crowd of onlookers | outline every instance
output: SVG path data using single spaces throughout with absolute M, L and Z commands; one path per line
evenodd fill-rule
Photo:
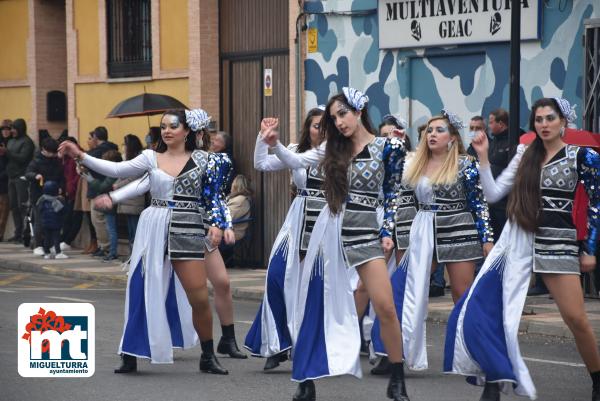
M 20 243 L 32 248 L 34 254 L 47 258 L 65 259 L 77 238 L 84 254 L 88 254 L 108 262 L 117 260 L 119 256 L 119 227 L 126 225 L 127 238 L 130 250 L 134 241 L 139 215 L 149 203 L 151 195 L 145 194 L 122 202 L 110 210 L 97 210 L 93 204 L 94 198 L 126 185 L 138 178 L 118 179 L 107 177 L 85 168 L 69 157 L 58 157 L 59 142 L 69 140 L 79 145 L 74 137 L 68 136 L 66 130 L 56 139 L 41 131 L 37 148 L 27 133 L 27 126 L 23 119 L 1 121 L 0 130 L 0 241 Z M 146 148 L 155 149 L 160 139 L 160 127 L 151 127 L 145 138 L 145 147 L 135 134 L 124 135 L 121 153 L 117 144 L 109 141 L 107 128 L 100 126 L 89 133 L 86 145 L 88 155 L 116 162 L 133 159 Z M 241 240 L 246 234 L 251 217 L 251 192 L 248 180 L 242 175 L 236 177 L 230 185 L 231 195 L 227 197 L 231 210 L 237 240 Z M 230 148 L 230 136 L 224 132 L 216 132 L 211 135 L 211 151 L 224 152 Z M 9 238 L 4 239 L 9 213 L 13 216 L 14 231 Z M 232 247 L 223 246 L 222 251 L 226 260 L 231 258 Z M 84 226 L 89 232 L 80 232 Z

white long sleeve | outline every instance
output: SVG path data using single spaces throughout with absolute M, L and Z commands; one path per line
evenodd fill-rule
M 489 165 L 484 167 L 479 167 L 481 184 L 483 189 L 483 192 L 488 203 L 494 203 L 499 201 L 508 194 L 515 180 L 516 175 L 521 159 L 526 147 L 525 145 L 519 145 L 516 153 L 508 165 L 496 179 L 494 179 Z
M 291 169 L 306 168 L 318 165 L 323 159 L 325 155 L 325 142 L 320 145 L 319 147 L 308 150 L 302 153 L 297 153 L 288 149 L 279 142 L 276 145 L 273 149 L 278 158 Z
M 120 162 L 114 162 L 93 157 L 86 154 L 82 160 L 82 164 L 92 170 L 100 174 L 110 177 L 117 178 L 138 177 L 153 168 L 154 152 L 155 151 L 146 149 L 139 155 L 131 160 Z
M 262 139 L 262 135 L 260 132 L 257 137 L 254 154 L 254 168 L 259 171 L 276 171 L 283 170 L 289 167 L 284 163 L 275 155 L 270 155 L 268 152 L 269 146 Z M 288 148 L 296 145 L 289 144 Z
M 128 199 L 143 195 L 150 190 L 150 178 L 148 174 L 147 174 L 142 177 L 136 180 L 131 182 L 126 185 L 115 190 L 109 193 L 109 197 L 110 196 L 114 204 L 116 204 Z

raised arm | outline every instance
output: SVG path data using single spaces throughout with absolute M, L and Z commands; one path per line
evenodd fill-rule
M 463 178 L 468 207 L 475 217 L 475 223 L 480 239 L 482 243 L 490 242 L 494 241 L 493 231 L 490 222 L 489 210 L 488 205 L 483 193 L 478 170 L 478 163 L 475 159 L 471 159 L 468 166 L 463 172 Z
M 302 153 L 293 152 L 278 141 L 276 145 L 273 148 L 275 155 L 286 165 L 291 169 L 306 168 L 318 165 L 323 160 L 325 153 L 325 149 L 326 143 L 322 143 L 318 148 L 314 148 Z
M 125 185 L 109 193 L 109 195 L 113 203 L 119 203 L 125 200 L 133 198 L 139 196 L 143 195 L 150 190 L 150 179 L 148 174 L 145 174 L 144 176 Z
M 145 150 L 135 158 L 131 160 L 120 162 L 114 162 L 96 158 L 85 154 L 81 155 L 81 164 L 98 173 L 110 177 L 117 178 L 138 177 L 142 175 L 153 167 L 152 162 L 154 155 L 152 150 Z
M 261 171 L 277 171 L 287 169 L 287 165 L 282 162 L 276 155 L 270 155 L 268 152 L 269 146 L 263 140 L 262 135 L 260 132 L 257 137 L 256 142 L 254 154 L 254 169 Z
M 517 152 L 505 170 L 494 180 L 489 163 L 484 164 L 482 161 L 479 166 L 479 172 L 483 193 L 489 204 L 490 203 L 494 203 L 499 201 L 508 194 L 515 180 L 516 175 L 522 156 L 526 149 L 526 145 L 518 145 Z
M 384 220 L 380 232 L 380 237 L 390 237 L 394 231 L 395 221 L 395 204 L 398 198 L 398 192 L 401 188 L 401 182 L 406 152 L 404 144 L 400 139 L 394 137 L 387 140 L 383 152 L 383 159 L 385 170 L 383 183 L 384 207 Z
M 585 252 L 589 255 L 595 255 L 597 245 L 598 237 L 600 233 L 600 191 L 599 187 L 600 183 L 600 155 L 592 149 L 586 148 L 582 148 L 578 153 L 578 158 L 577 163 L 579 176 L 583 183 L 589 198 L 588 217 L 588 236 L 583 245 Z

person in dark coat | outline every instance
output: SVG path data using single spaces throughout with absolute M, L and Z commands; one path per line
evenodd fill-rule
M 11 131 L 12 139 L 8 141 L 6 148 L 7 163 L 6 170 L 8 177 L 8 190 L 10 206 L 13 216 L 15 229 L 14 234 L 9 240 L 11 242 L 21 242 L 23 231 L 23 220 L 27 213 L 28 189 L 28 184 L 26 180 L 21 178 L 24 175 L 28 165 L 33 157 L 35 147 L 33 141 L 27 136 L 27 128 L 25 120 L 21 119 L 16 119 L 11 126 Z
M 57 141 L 49 137 L 44 139 L 41 145 L 41 149 L 35 156 L 26 169 L 25 176 L 30 184 L 30 195 L 29 197 L 31 205 L 36 205 L 38 200 L 42 195 L 42 187 L 45 181 L 55 181 L 61 190 L 64 184 L 64 176 L 62 163 L 58 157 L 58 145 Z M 43 255 L 42 238 L 43 234 L 36 208 L 33 211 L 34 235 L 36 247 L 33 252 L 37 255 Z
M 57 259 L 65 259 L 69 257 L 66 254 L 62 253 L 60 247 L 60 233 L 62 226 L 64 216 L 64 201 L 62 197 L 59 197 L 59 184 L 54 181 L 46 181 L 43 186 L 43 193 L 36 202 L 37 215 L 39 216 L 39 224 L 43 232 L 43 249 L 44 259 L 51 259 L 51 247 L 54 248 Z
M 109 248 L 109 237 L 107 229 L 105 214 L 101 211 L 97 210 L 90 204 L 91 214 L 91 221 L 96 233 L 99 249 L 91 255 L 102 257 L 106 256 L 105 253 Z M 96 158 L 102 158 L 103 154 L 111 150 L 118 150 L 118 145 L 108 141 L 108 132 L 105 127 L 99 126 L 94 129 L 91 134 L 90 143 L 93 147 L 86 154 Z M 91 201 L 100 194 L 109 192 L 110 188 L 103 192 L 99 192 L 94 185 L 88 185 L 87 198 Z M 95 180 L 101 182 L 108 178 L 94 171 L 90 171 L 91 176 L 87 183 L 93 182 Z
M 7 162 L 6 147 L 8 142 L 11 137 L 11 129 L 12 121 L 7 119 L 2 121 L 0 128 L 0 241 L 2 241 L 4 236 L 7 221 L 10 210 L 10 206 L 8 194 L 8 175 L 6 170 L 7 166 Z

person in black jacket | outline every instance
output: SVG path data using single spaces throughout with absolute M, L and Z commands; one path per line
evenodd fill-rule
M 61 161 L 58 158 L 58 144 L 56 140 L 49 137 L 42 140 L 41 149 L 35 156 L 28 166 L 24 175 L 30 184 L 30 193 L 29 195 L 30 205 L 36 205 L 38 200 L 42 194 L 42 188 L 45 181 L 52 181 L 56 183 L 61 190 L 64 186 L 64 174 Z M 44 251 L 42 246 L 43 240 L 43 231 L 40 222 L 40 217 L 36 207 L 33 211 L 35 247 L 33 253 L 37 255 L 43 255 Z
M 46 181 L 43 186 L 43 193 L 36 203 L 37 216 L 39 216 L 38 224 L 41 228 L 43 232 L 43 249 L 44 259 L 49 259 L 52 257 L 51 252 L 51 246 L 55 251 L 56 259 L 68 259 L 67 255 L 61 252 L 60 245 L 60 233 L 64 216 L 64 199 L 59 196 L 59 184 L 54 181 Z
M 11 242 L 21 242 L 23 231 L 23 220 L 27 212 L 28 191 L 27 190 L 28 184 L 26 180 L 21 178 L 25 173 L 27 167 L 33 157 L 35 147 L 33 141 L 27 136 L 27 128 L 25 120 L 21 119 L 16 119 L 11 126 L 11 131 L 12 139 L 9 140 L 6 146 L 7 165 L 6 170 L 8 177 L 8 190 L 10 206 L 13 216 L 15 231 L 13 236 L 8 240 Z
M 2 242 L 10 209 L 10 206 L 8 194 L 8 177 L 6 169 L 7 165 L 6 146 L 11 136 L 11 129 L 12 121 L 5 118 L 0 126 L 0 240 Z
M 511 159 L 510 150 L 510 142 L 508 130 L 509 113 L 500 107 L 490 113 L 488 121 L 488 126 L 491 136 L 488 153 L 488 156 L 493 177 L 497 178 L 508 165 Z M 495 236 L 499 236 L 506 222 L 506 214 L 507 196 L 496 203 L 489 204 L 490 221 Z
M 105 256 L 105 251 L 109 249 L 109 237 L 104 213 L 96 209 L 90 204 L 92 224 L 96 232 L 98 246 L 98 250 L 91 255 L 101 257 Z M 118 145 L 108 141 L 108 132 L 105 127 L 99 126 L 94 129 L 91 134 L 91 143 L 95 146 L 86 153 L 95 158 L 101 158 L 104 153 L 111 150 L 118 150 Z M 88 186 L 87 197 L 91 202 L 96 196 L 103 194 L 96 190 L 93 186 Z M 104 181 L 106 177 L 94 171 L 90 171 L 91 177 L 94 180 Z M 91 178 L 88 182 L 92 182 Z

